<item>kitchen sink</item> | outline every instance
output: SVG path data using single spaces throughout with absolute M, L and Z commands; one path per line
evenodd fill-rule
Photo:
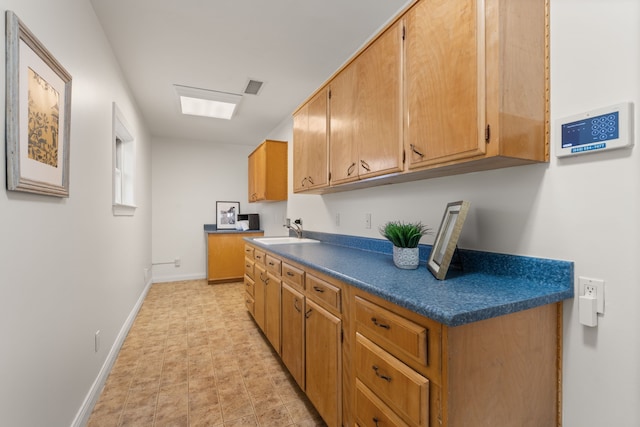
M 319 243 L 319 240 L 311 239 L 307 238 L 287 237 L 264 237 L 260 238 L 254 238 L 253 241 L 267 245 L 295 244 L 310 243 Z

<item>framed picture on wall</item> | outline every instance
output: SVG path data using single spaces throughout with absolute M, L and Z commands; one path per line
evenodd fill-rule
M 437 279 L 442 280 L 445 278 L 453 255 L 465 220 L 469 209 L 470 203 L 466 201 L 453 202 L 448 203 L 446 208 L 430 254 L 427 263 L 427 267 Z
M 231 201 L 216 201 L 217 229 L 235 229 L 240 209 L 240 203 Z
M 6 11 L 6 137 L 7 189 L 61 197 L 69 197 L 69 144 L 71 97 L 71 76 L 27 28 L 12 11 Z

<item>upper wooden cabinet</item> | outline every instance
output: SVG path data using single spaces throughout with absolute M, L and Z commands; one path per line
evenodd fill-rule
M 476 0 L 453 0 L 420 1 L 406 13 L 405 76 L 407 113 L 406 122 L 406 142 L 409 155 L 409 167 L 413 168 L 458 158 L 484 154 L 486 143 L 479 126 L 484 126 L 484 76 L 483 63 L 480 59 L 483 49 L 480 43 L 484 38 L 477 32 L 483 28 L 478 23 L 481 12 L 476 9 Z
M 325 84 L 295 115 L 302 114 L 316 98 L 330 89 L 328 106 L 331 185 L 315 192 L 328 192 L 548 161 L 549 151 L 548 0 L 515 1 L 503 0 L 416 0 Z M 308 138 L 303 127 L 294 125 L 294 146 Z
M 546 115 L 545 42 L 546 16 L 544 0 L 516 2 L 493 0 L 482 2 L 474 0 L 430 0 L 420 1 L 406 13 L 405 68 L 406 108 L 405 148 L 408 154 L 408 169 L 454 165 L 459 169 L 462 162 L 468 162 L 472 171 L 548 160 L 548 148 L 544 136 Z
M 293 136 L 294 140 L 293 161 L 294 174 L 293 192 L 299 192 L 328 186 L 328 181 L 327 104 L 328 90 L 324 88 L 294 114 Z
M 287 158 L 287 141 L 264 140 L 248 157 L 248 198 L 249 202 L 267 201 L 278 201 L 287 200 L 288 189 L 287 184 L 288 165 Z
M 332 185 L 385 174 L 402 171 L 402 44 L 402 24 L 398 22 L 383 33 L 330 82 L 329 110 L 330 114 L 330 176 Z

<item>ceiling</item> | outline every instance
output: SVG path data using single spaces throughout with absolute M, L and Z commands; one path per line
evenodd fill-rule
M 152 136 L 181 140 L 187 139 L 256 146 L 359 49 L 369 39 L 412 0 L 116 0 L 90 0 L 101 23 Z M 233 120 L 225 120 L 181 115 L 174 84 L 232 93 L 242 94 L 249 79 L 265 82 L 258 95 L 244 95 Z

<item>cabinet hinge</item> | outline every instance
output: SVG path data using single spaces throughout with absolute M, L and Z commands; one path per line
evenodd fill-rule
M 488 143 L 490 142 L 490 125 L 487 125 L 485 131 L 485 142 Z
M 328 175 L 328 180 L 331 181 L 331 176 L 332 176 L 330 171 Z
M 404 165 L 406 161 L 406 152 L 403 148 L 402 160 L 402 164 Z

